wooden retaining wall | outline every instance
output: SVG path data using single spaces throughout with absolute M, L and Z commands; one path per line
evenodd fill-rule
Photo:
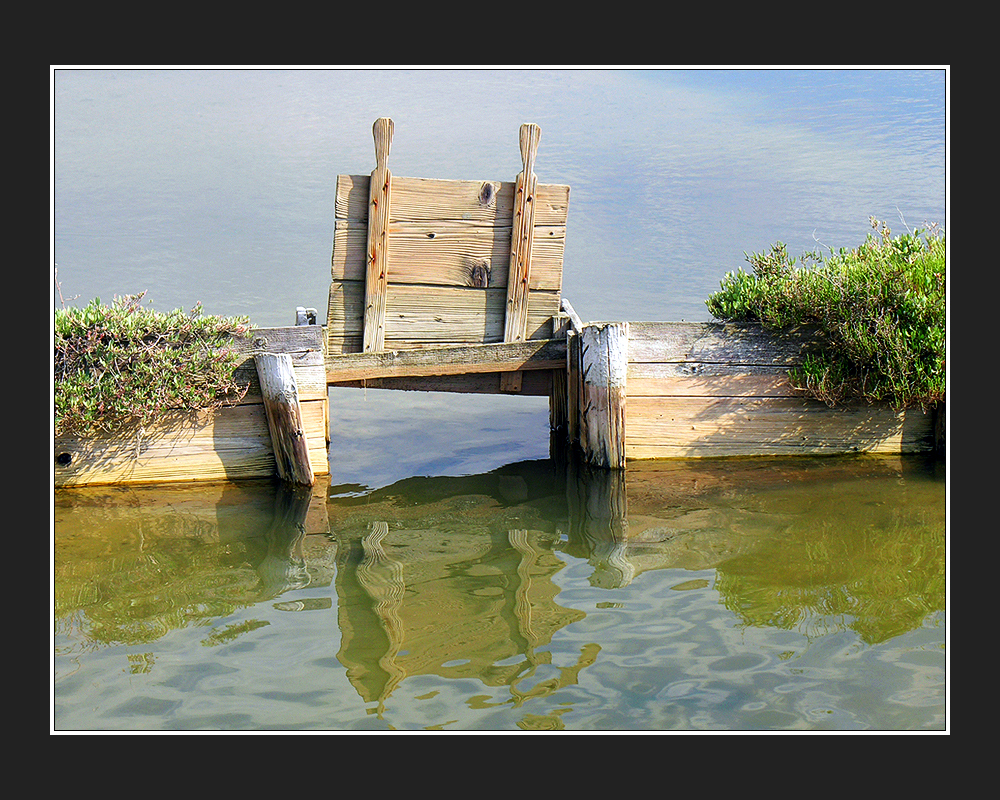
M 261 353 L 284 353 L 291 358 L 308 460 L 314 475 L 328 474 L 328 399 L 323 349 L 323 329 L 319 325 L 259 329 L 235 345 L 246 357 L 236 372 L 236 380 L 249 382 L 249 390 L 239 405 L 210 412 L 181 412 L 166 416 L 148 429 L 125 431 L 115 435 L 85 438 L 59 437 L 54 440 L 54 482 L 56 487 L 114 484 L 144 484 L 270 477 L 279 473 L 268 419 L 254 358 Z
M 791 387 L 786 371 L 800 361 L 811 341 L 807 334 L 781 336 L 764 332 L 759 326 L 716 323 L 592 323 L 570 334 L 568 365 L 568 438 L 582 449 L 587 461 L 597 466 L 622 467 L 626 460 L 727 456 L 868 453 L 915 453 L 936 449 L 936 414 L 918 409 L 895 411 L 886 405 L 855 404 L 832 408 Z

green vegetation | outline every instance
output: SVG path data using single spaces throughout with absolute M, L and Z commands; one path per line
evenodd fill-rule
M 897 408 L 915 405 L 929 407 L 944 399 L 946 388 L 946 236 L 935 228 L 893 237 L 887 225 L 871 218 L 873 231 L 857 249 L 843 249 L 826 257 L 818 252 L 804 254 L 798 266 L 788 255 L 786 246 L 779 242 L 769 252 L 746 256 L 754 274 L 740 270 L 726 275 L 719 290 L 706 301 L 710 312 L 721 321 L 758 322 L 767 330 L 786 331 L 802 327 L 816 330 L 818 345 L 790 375 L 795 385 L 831 405 L 853 400 L 885 401 Z
M 55 434 L 82 436 L 131 428 L 144 428 L 170 411 L 217 408 L 239 402 L 248 387 L 237 385 L 233 372 L 241 359 L 232 346 L 233 336 L 245 336 L 251 329 L 248 319 L 204 315 L 199 304 L 189 313 L 178 310 L 163 314 L 141 306 L 144 293 L 118 298 L 109 306 L 96 299 L 83 308 L 69 307 L 55 310 L 54 343 L 54 400 Z

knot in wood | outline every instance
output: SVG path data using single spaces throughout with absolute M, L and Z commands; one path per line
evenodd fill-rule
M 488 288 L 490 271 L 490 266 L 488 262 L 484 261 L 477 261 L 470 269 L 469 285 L 475 288 Z
M 484 182 L 481 187 L 479 198 L 480 205 L 484 207 L 490 207 L 495 206 L 497 189 L 496 185 L 491 182 Z

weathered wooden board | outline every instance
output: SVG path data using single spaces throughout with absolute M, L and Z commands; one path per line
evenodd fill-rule
M 327 382 L 331 384 L 355 380 L 367 380 L 377 378 L 457 375 L 525 370 L 543 370 L 560 369 L 565 365 L 566 351 L 565 340 L 543 339 L 533 341 L 461 346 L 441 346 L 412 350 L 401 350 L 328 356 L 326 360 Z
M 844 453 L 860 452 L 881 453 L 900 453 L 930 450 L 932 445 L 932 416 L 915 409 L 898 412 L 883 406 L 858 406 L 832 408 L 816 400 L 762 396 L 733 397 L 674 396 L 630 397 L 628 403 L 626 457 L 632 459 L 683 457 Z
M 173 482 L 228 480 L 276 475 L 276 464 L 263 403 L 228 408 L 213 412 L 192 412 L 163 420 L 140 435 L 138 431 L 127 431 L 118 435 L 85 439 L 59 438 L 54 439 L 54 482 L 57 487 L 126 483 L 145 484 Z M 304 427 L 312 433 L 309 438 L 309 460 L 315 474 L 329 473 L 326 439 L 327 411 L 325 401 L 312 400 L 301 403 Z
M 327 396 L 324 354 L 324 329 L 317 325 L 304 325 L 274 328 L 260 328 L 253 331 L 250 336 L 233 341 L 233 347 L 246 359 L 236 368 L 235 377 L 239 382 L 250 384 L 243 403 L 256 404 L 263 402 L 254 358 L 257 354 L 268 352 L 287 354 L 292 359 L 299 400 L 325 400 Z
M 388 288 L 384 344 L 385 350 L 406 349 L 444 345 L 499 343 L 503 341 L 507 290 L 503 287 L 484 289 L 438 286 L 432 290 L 425 286 L 392 284 Z M 362 352 L 363 335 L 364 283 L 335 281 L 331 283 L 327 332 L 330 355 Z M 557 292 L 536 291 L 530 294 L 528 317 L 528 339 L 546 339 L 552 337 L 552 314 L 558 309 L 559 297 Z
M 790 384 L 786 373 L 816 341 L 808 330 L 778 337 L 758 327 L 715 323 L 631 323 L 628 349 L 626 459 L 686 457 L 849 453 L 853 452 L 904 453 L 934 449 L 933 415 L 914 408 L 896 412 L 887 406 L 862 404 L 833 408 L 810 398 Z
M 471 344 L 504 342 L 516 190 L 516 182 L 435 180 L 392 176 L 385 272 L 384 349 L 409 349 L 445 344 Z M 364 341 L 370 176 L 339 175 L 327 327 L 328 351 L 332 354 L 362 352 Z M 569 186 L 537 184 L 533 200 L 533 223 L 524 338 L 538 339 L 552 336 L 551 317 L 559 312 Z

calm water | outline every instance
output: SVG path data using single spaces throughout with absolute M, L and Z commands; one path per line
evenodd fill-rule
M 345 391 L 331 393 L 331 481 L 307 502 L 271 485 L 61 493 L 54 497 L 54 728 L 59 729 L 183 729 L 514 730 L 939 729 L 946 726 L 946 484 L 941 465 L 918 460 L 682 463 L 630 470 L 626 487 L 607 487 L 549 459 L 545 400 Z M 521 169 L 516 135 L 522 121 L 541 125 L 538 180 L 572 186 L 563 291 L 584 319 L 708 319 L 703 300 L 750 253 L 784 240 L 792 253 L 860 243 L 872 214 L 897 230 L 947 222 L 946 74 L 943 70 L 681 71 L 556 70 L 552 71 L 113 71 L 59 69 L 53 75 L 53 255 L 62 295 L 69 304 L 141 291 L 162 311 L 202 303 L 209 313 L 246 314 L 258 325 L 290 325 L 299 304 L 326 311 L 336 174 L 370 172 L 374 165 L 371 123 L 381 115 L 396 121 L 389 166 L 396 175 L 509 180 Z
M 57 497 L 55 508 L 55 720 L 62 729 L 493 730 L 941 730 L 946 724 L 946 540 L 942 468 L 924 459 L 849 458 L 654 464 L 628 469 L 625 492 L 606 475 L 587 475 L 551 460 L 528 461 L 461 478 L 410 478 L 376 491 L 328 484 L 300 495 L 269 482 L 167 490 L 97 489 Z

